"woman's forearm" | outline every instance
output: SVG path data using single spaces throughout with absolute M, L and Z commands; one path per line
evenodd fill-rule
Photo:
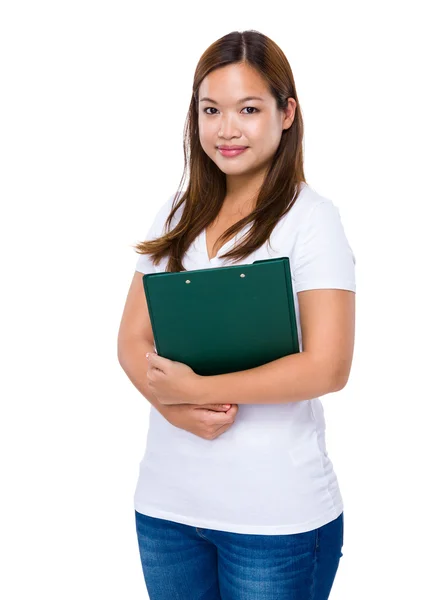
M 118 340 L 118 361 L 130 380 L 136 388 L 150 403 L 155 408 L 165 417 L 164 411 L 168 408 L 159 402 L 149 387 L 147 375 L 148 363 L 146 356 L 146 352 L 155 352 L 154 344 L 149 343 L 147 340 L 139 339 L 131 339 L 127 340 Z

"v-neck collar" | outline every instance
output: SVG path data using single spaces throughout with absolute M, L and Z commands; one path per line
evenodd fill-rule
M 253 222 L 247 224 L 221 247 L 213 258 L 210 259 L 208 254 L 206 236 L 206 228 L 203 229 L 200 235 L 200 249 L 206 263 L 212 265 L 219 262 L 221 259 L 221 255 L 225 253 L 230 245 L 239 240 L 241 236 L 243 236 L 247 229 L 252 226 Z

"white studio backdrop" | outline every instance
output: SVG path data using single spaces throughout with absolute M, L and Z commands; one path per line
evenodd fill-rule
M 431 78 L 433 49 L 429 2 L 273 2 L 266 5 L 194 2 L 152 5 L 137 1 L 78 0 L 71 2 L 8 0 L 0 7 L 0 100 L 2 309 L 1 314 L 1 562 L 0 595 L 7 600 L 29 598 L 130 600 L 146 598 L 134 524 L 133 494 L 148 427 L 149 402 L 133 387 L 117 361 L 117 332 L 137 256 L 131 246 L 144 236 L 159 205 L 177 189 L 183 170 L 182 132 L 189 104 L 194 68 L 204 50 L 215 40 L 233 30 L 255 29 L 271 37 L 284 51 L 293 70 L 305 127 L 305 166 L 307 182 L 339 207 L 346 233 L 356 256 L 357 310 L 355 353 L 350 381 L 342 391 L 324 398 L 328 450 L 337 473 L 345 505 L 345 525 L 343 554 L 330 600 L 435 597 L 433 578 L 433 410 L 434 270 L 433 181 L 434 97 Z

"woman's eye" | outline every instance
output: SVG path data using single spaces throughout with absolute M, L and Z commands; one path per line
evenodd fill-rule
M 206 107 L 203 112 L 210 115 L 216 113 L 207 113 L 207 110 L 211 109 L 216 110 L 218 110 L 214 107 Z M 249 106 L 247 107 L 243 107 L 245 108 L 241 110 L 250 109 L 254 111 L 259 112 L 255 107 L 251 107 Z M 248 112 L 250 113 L 244 113 L 247 114 L 255 114 L 252 112 Z
M 247 109 L 251 109 L 258 112 L 258 111 L 259 110 L 254 107 L 246 107 L 242 110 L 245 110 L 245 108 Z M 253 113 L 247 113 L 250 114 L 255 114 Z

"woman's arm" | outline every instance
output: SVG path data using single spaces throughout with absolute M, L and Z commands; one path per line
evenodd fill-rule
M 146 352 L 154 352 L 154 341 L 145 294 L 143 288 L 142 273 L 135 271 L 127 296 L 119 328 L 117 343 L 118 361 L 132 383 L 145 398 L 164 416 L 165 406 L 159 402 L 149 387 L 147 378 L 148 364 L 146 357 Z

